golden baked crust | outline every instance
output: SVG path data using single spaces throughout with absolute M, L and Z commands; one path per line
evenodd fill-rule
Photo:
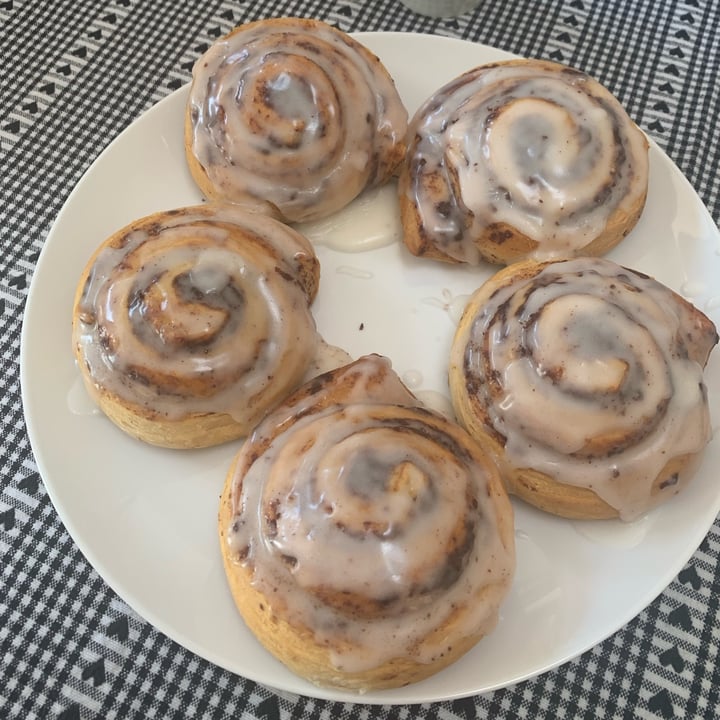
M 219 508 L 220 547 L 231 593 L 244 620 L 259 641 L 291 670 L 315 684 L 361 690 L 397 687 L 421 680 L 454 662 L 492 629 L 514 572 L 514 534 L 512 510 L 493 460 L 482 454 L 460 427 L 421 407 L 381 357 L 369 356 L 319 377 L 299 390 L 261 424 L 238 453 L 227 476 Z M 404 560 L 393 566 L 393 556 Z
M 463 314 L 453 342 L 449 370 L 451 397 L 459 420 L 485 451 L 502 457 L 501 469 L 508 491 L 542 510 L 566 517 L 588 519 L 616 517 L 633 518 L 681 490 L 692 477 L 710 434 L 708 406 L 701 372 L 718 337 L 711 320 L 685 300 L 653 279 L 596 257 L 555 262 L 520 261 L 497 272 L 471 298 Z
M 515 60 L 476 67 L 437 90 L 411 119 L 407 157 L 400 176 L 399 195 L 405 245 L 413 254 L 447 262 L 507 264 L 527 258 L 541 259 L 605 254 L 633 229 L 645 206 L 648 182 L 647 139 L 608 90 L 586 75 L 561 64 L 538 60 Z
M 241 568 L 227 552 L 223 552 L 223 563 L 233 599 L 246 625 L 266 649 L 296 674 L 319 686 L 344 688 L 361 691 L 387 689 L 404 686 L 422 680 L 452 664 L 480 641 L 485 633 L 456 636 L 451 651 L 431 664 L 418 662 L 406 657 L 392 658 L 369 670 L 354 672 L 340 672 L 334 668 L 331 652 L 317 643 L 315 633 L 308 627 L 290 623 L 284 619 L 286 608 L 269 604 L 267 596 L 253 586 L 251 570 Z M 220 545 L 225 548 L 226 543 L 225 534 L 232 521 L 232 504 L 230 498 L 231 478 L 227 480 L 222 493 L 219 516 Z M 449 622 L 441 631 L 453 635 L 453 624 Z M 483 602 L 481 595 L 476 602 Z
M 233 207 L 223 207 L 208 204 L 152 214 L 117 231 L 98 248 L 87 264 L 78 283 L 73 308 L 73 350 L 87 390 L 105 414 L 126 433 L 151 444 L 175 448 L 206 447 L 244 436 L 269 409 L 299 384 L 315 355 L 318 337 L 309 307 L 319 285 L 319 264 L 307 239 L 274 219 Z
M 347 204 L 365 189 L 389 181 L 404 158 L 407 113 L 387 70 L 376 56 L 349 35 L 322 21 L 295 17 L 265 19 L 241 25 L 219 40 L 197 61 L 185 115 L 185 152 L 191 175 L 207 198 L 245 204 L 289 222 L 309 221 L 329 215 Z

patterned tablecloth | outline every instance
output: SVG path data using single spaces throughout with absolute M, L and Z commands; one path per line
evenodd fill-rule
M 429 19 L 413 13 L 394 0 L 289 0 L 188 2 L 165 0 L 59 0 L 50 3 L 0 0 L 0 46 L 4 69 L 0 82 L 1 242 L 0 303 L 2 382 L 2 479 L 0 483 L 0 645 L 0 718 L 43 719 L 189 717 L 324 718 L 562 718 L 708 718 L 720 716 L 720 613 L 720 525 L 717 521 L 691 559 L 661 596 L 614 636 L 559 668 L 517 685 L 479 696 L 415 706 L 365 706 L 281 695 L 226 672 L 174 643 L 142 619 L 106 586 L 69 537 L 45 490 L 26 435 L 20 396 L 19 351 L 24 305 L 40 250 L 58 211 L 89 164 L 118 133 L 152 105 L 189 80 L 193 61 L 214 39 L 243 21 L 282 14 L 322 18 L 347 31 L 386 30 L 418 31 L 477 41 L 522 55 L 560 60 L 593 74 L 615 92 L 638 123 L 679 166 L 718 222 L 720 218 L 720 82 L 720 4 L 714 0 L 480 0 L 476 11 L 454 19 Z

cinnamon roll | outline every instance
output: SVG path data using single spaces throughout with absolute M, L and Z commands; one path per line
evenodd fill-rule
M 455 263 L 477 264 L 484 260 L 502 265 L 523 259 L 547 260 L 580 255 L 601 255 L 617 244 L 634 227 L 644 207 L 648 184 L 648 141 L 613 95 L 599 83 L 578 70 L 560 64 L 537 60 L 515 60 L 479 66 L 444 85 L 423 104 L 410 122 L 408 155 L 400 179 L 400 203 L 406 245 L 413 254 Z
M 318 337 L 309 306 L 316 293 L 319 279 L 319 264 L 308 241 L 296 231 L 271 218 L 234 207 L 206 205 L 156 213 L 128 225 L 105 240 L 88 263 L 77 287 L 73 317 L 73 349 L 88 391 L 108 417 L 126 432 L 147 442 L 166 447 L 202 447 L 244 436 L 274 404 L 300 383 L 315 354 Z
M 404 157 L 407 113 L 389 74 L 378 58 L 352 37 L 321 21 L 297 18 L 275 18 L 244 24 L 214 43 L 195 64 L 185 120 L 185 150 L 191 174 L 202 191 L 211 199 L 248 204 L 290 222 L 318 219 L 342 208 L 368 187 L 382 184 L 391 178 Z
M 366 356 L 305 385 L 260 424 L 237 455 L 228 474 L 219 512 L 221 549 L 230 589 L 243 619 L 262 644 L 292 670 L 315 684 L 363 690 L 396 687 L 424 678 L 453 662 L 493 628 L 514 572 L 513 512 L 495 465 L 459 426 L 424 408 L 403 385 L 384 357 Z
M 502 457 L 501 471 L 509 491 L 543 510 L 567 517 L 588 519 L 618 517 L 630 521 L 680 491 L 692 477 L 711 432 L 703 369 L 718 338 L 714 325 L 703 313 L 658 281 L 605 259 L 579 258 L 555 262 L 526 261 L 509 266 L 488 280 L 469 300 L 452 344 L 449 374 L 452 401 L 459 419 L 483 448 Z

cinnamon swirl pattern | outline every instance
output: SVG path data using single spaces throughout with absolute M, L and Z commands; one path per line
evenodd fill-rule
M 248 204 L 287 221 L 306 221 L 324 217 L 345 206 L 365 188 L 386 182 L 394 173 L 404 156 L 407 113 L 391 78 L 377 57 L 348 35 L 321 21 L 297 18 L 280 18 L 244 24 L 214 43 L 195 65 L 185 124 L 186 155 L 193 178 L 209 198 Z
M 300 234 L 272 218 L 231 207 L 205 205 L 157 213 L 130 224 L 107 239 L 89 261 L 77 288 L 73 321 L 73 348 L 87 388 L 104 412 L 125 431 L 148 442 L 169 447 L 202 447 L 242 436 L 275 404 L 300 382 L 314 356 L 319 339 L 309 307 L 319 280 L 319 264 L 309 243 Z
M 452 400 L 459 418 L 482 446 L 503 456 L 503 474 L 510 491 L 541 508 L 560 515 L 583 518 L 620 517 L 630 521 L 681 490 L 692 474 L 711 433 L 703 369 L 718 338 L 714 325 L 705 315 L 658 281 L 604 259 L 580 258 L 559 262 L 537 263 L 528 261 L 508 267 L 494 276 L 472 296 L 458 327 L 451 351 L 450 380 Z
M 527 258 L 545 260 L 582 255 L 601 255 L 620 241 L 635 226 L 645 204 L 648 181 L 648 142 L 617 100 L 601 84 L 577 70 L 555 63 L 536 60 L 517 60 L 480 66 L 458 77 L 434 93 L 417 112 L 410 123 L 408 156 L 400 179 L 400 200 L 406 245 L 414 254 L 451 262 L 477 264 L 482 260 L 505 264 Z
M 230 587 L 243 618 L 262 643 L 293 671 L 317 684 L 362 689 L 400 686 L 428 676 L 458 658 L 494 627 L 514 571 L 514 542 L 512 510 L 496 468 L 460 427 L 423 407 L 402 384 L 384 357 L 367 356 L 310 382 L 261 423 L 239 452 L 227 477 L 219 517 L 221 547 Z

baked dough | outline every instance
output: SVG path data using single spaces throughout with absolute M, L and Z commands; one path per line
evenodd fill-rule
M 452 345 L 449 372 L 451 396 L 458 418 L 485 451 L 502 457 L 501 469 L 509 491 L 541 509 L 565 517 L 591 519 L 618 517 L 631 520 L 679 492 L 690 479 L 712 432 L 702 369 L 719 337 L 712 322 L 699 310 L 658 281 L 602 258 L 579 258 L 564 261 L 540 263 L 525 261 L 511 265 L 494 275 L 472 296 L 462 316 Z
M 195 64 L 185 120 L 185 150 L 190 172 L 207 198 L 246 204 L 289 222 L 316 220 L 341 209 L 368 187 L 383 184 L 394 175 L 404 156 L 407 112 L 385 67 L 366 47 L 342 31 L 317 19 L 275 18 L 244 24 L 214 43 Z
M 232 596 L 245 622 L 262 644 L 293 671 L 315 684 L 364 690 L 402 686 L 429 676 L 459 658 L 493 628 L 514 572 L 514 538 L 512 509 L 493 460 L 482 453 L 462 428 L 422 406 L 399 380 L 384 357 L 368 356 L 312 380 L 267 417 L 244 444 L 228 473 L 219 511 L 219 530 L 222 556 Z
M 244 436 L 266 412 L 300 383 L 315 357 L 319 340 L 309 306 L 319 286 L 319 265 L 311 245 L 302 235 L 271 218 L 236 207 L 202 205 L 155 213 L 118 230 L 100 246 L 86 266 L 78 285 L 73 310 L 73 349 L 88 392 L 112 421 L 131 435 L 154 445 L 179 448 L 205 447 Z
M 419 109 L 410 123 L 407 159 L 400 177 L 399 192 L 405 244 L 413 254 L 449 262 L 506 264 L 528 258 L 544 260 L 581 255 L 603 255 L 633 229 L 645 205 L 648 183 L 648 141 L 608 90 L 584 73 L 560 64 L 541 60 L 515 60 L 476 67 L 437 90 Z

